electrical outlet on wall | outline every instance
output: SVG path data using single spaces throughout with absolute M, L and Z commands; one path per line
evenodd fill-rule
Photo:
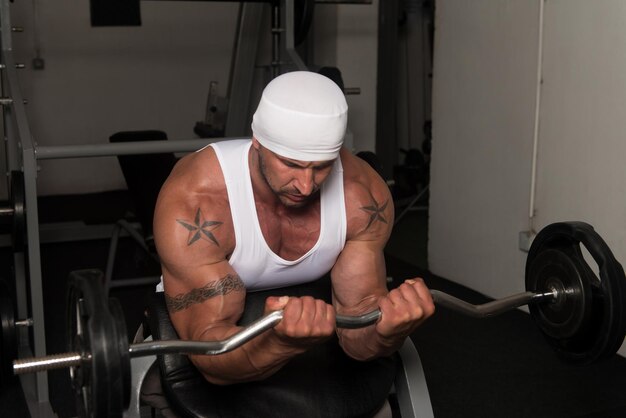
M 32 63 L 32 68 L 35 70 L 43 70 L 45 67 L 45 62 L 43 58 L 36 56 L 38 57 L 33 58 Z
M 523 251 L 528 252 L 536 235 L 537 234 L 533 231 L 521 231 L 518 235 L 518 241 L 519 249 Z

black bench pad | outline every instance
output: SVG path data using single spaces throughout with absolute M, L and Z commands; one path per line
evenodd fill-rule
M 283 418 L 316 418 L 369 417 L 375 414 L 383 405 L 391 388 L 395 374 L 395 358 L 384 358 L 368 362 L 358 362 L 345 355 L 335 339 L 326 342 L 293 359 L 274 375 L 263 381 L 223 386 L 208 383 L 184 355 L 172 354 L 158 356 L 163 388 L 172 407 L 180 417 L 233 418 Z M 240 323 L 244 325 L 261 316 L 265 300 L 269 295 L 312 296 L 328 300 L 331 291 L 328 277 L 313 283 L 293 287 L 247 294 L 245 314 Z M 148 315 L 150 329 L 154 339 L 178 339 L 166 309 L 163 294 L 155 293 Z

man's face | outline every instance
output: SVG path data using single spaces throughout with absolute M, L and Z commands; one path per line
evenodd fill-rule
M 317 198 L 321 185 L 330 173 L 335 160 L 312 162 L 295 160 L 283 157 L 272 152 L 262 146 L 254 139 L 254 145 L 258 152 L 260 170 L 263 178 L 282 204 L 288 207 L 297 208 L 303 207 Z

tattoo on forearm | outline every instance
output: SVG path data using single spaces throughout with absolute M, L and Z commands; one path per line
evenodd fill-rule
M 204 286 L 200 288 L 193 289 L 187 293 L 181 294 L 171 297 L 165 294 L 165 300 L 168 311 L 172 313 L 180 311 L 189 307 L 194 304 L 198 304 L 203 302 L 208 299 L 218 296 L 225 295 L 235 291 L 243 291 L 245 288 L 244 284 L 238 275 L 229 274 L 218 280 L 210 282 Z
M 177 219 L 176 221 L 181 225 L 186 228 L 189 232 L 187 243 L 188 246 L 201 239 L 212 242 L 219 247 L 219 243 L 212 232 L 217 228 L 222 225 L 222 222 L 216 221 L 209 221 L 204 218 L 199 207 L 193 221 Z
M 386 224 L 388 223 L 384 216 L 384 212 L 389 202 L 387 199 L 380 207 L 379 203 L 372 199 L 372 204 L 368 206 L 361 207 L 360 209 L 366 212 L 369 216 L 369 220 L 367 225 L 365 229 L 368 229 L 374 222 L 378 221 L 382 222 Z

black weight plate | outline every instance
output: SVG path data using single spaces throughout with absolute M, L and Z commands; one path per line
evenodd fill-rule
M 70 273 L 68 286 L 67 311 L 68 349 L 72 352 L 80 352 L 84 359 L 80 366 L 70 368 L 72 384 L 77 401 L 77 412 L 79 417 L 116 417 L 122 415 L 124 402 L 122 373 L 120 365 L 118 333 L 114 319 L 108 308 L 102 284 L 103 272 L 96 270 L 83 270 Z
M 123 409 L 125 410 L 129 407 L 131 391 L 131 367 L 128 336 L 124 313 L 119 300 L 113 298 L 109 298 L 109 308 L 117 334 L 118 348 L 118 352 L 120 360 L 121 380 L 123 399 Z
M 532 273 L 532 266 L 539 255 L 548 249 L 557 249 L 580 263 L 579 270 L 583 279 L 587 281 L 592 291 L 590 315 L 587 326 L 582 327 L 579 331 L 567 338 L 556 338 L 545 335 L 561 357 L 570 362 L 578 364 L 589 364 L 614 355 L 621 345 L 626 334 L 626 279 L 622 266 L 615 258 L 608 246 L 591 225 L 581 222 L 562 222 L 549 225 L 539 232 L 534 240 L 528 255 L 526 266 L 526 283 L 533 283 L 533 279 L 529 277 Z M 598 278 L 584 260 L 581 249 L 581 245 L 587 249 L 598 266 L 599 276 Z M 529 306 L 534 319 L 540 322 L 536 306 Z
M 623 343 L 626 332 L 626 278 L 622 266 L 615 258 L 609 247 L 589 224 L 575 224 L 573 227 L 575 239 L 579 239 L 581 244 L 588 250 L 599 267 L 600 279 L 592 282 L 593 298 L 593 315 L 589 332 L 594 343 L 593 349 L 582 357 L 585 363 L 603 359 L 614 355 Z M 594 327 L 600 330 L 593 333 Z
M 591 303 L 592 293 L 587 270 L 582 266 L 583 260 L 579 260 L 576 256 L 569 255 L 557 249 L 548 248 L 535 255 L 530 266 L 526 286 L 527 290 L 540 293 L 556 292 L 557 296 L 553 302 L 533 304 L 533 315 L 540 329 L 549 337 L 556 339 L 562 339 L 569 338 L 584 331 L 591 316 Z
M 13 371 L 13 362 L 17 357 L 17 334 L 15 324 L 15 313 L 13 300 L 7 286 L 4 282 L 0 282 L 0 350 L 0 389 L 4 388 L 11 384 L 15 378 Z
M 10 201 L 13 209 L 12 230 L 12 244 L 14 252 L 23 252 L 25 248 L 26 234 L 25 189 L 24 176 L 21 171 L 12 171 L 10 177 Z

